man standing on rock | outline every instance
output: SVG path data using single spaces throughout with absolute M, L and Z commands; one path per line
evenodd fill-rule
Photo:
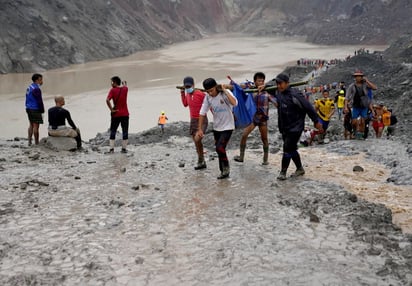
M 111 84 L 112 88 L 110 90 L 106 100 L 106 103 L 111 113 L 110 138 L 109 145 L 110 143 L 110 148 L 109 153 L 114 153 L 115 138 L 118 127 L 121 125 L 122 131 L 122 146 L 121 153 L 127 153 L 128 136 L 129 120 L 129 113 L 127 103 L 128 88 L 125 80 L 122 85 L 120 77 L 115 76 L 111 78 Z M 113 101 L 113 106 L 111 102 L 111 101 Z
M 195 88 L 194 79 L 188 76 L 183 79 L 183 83 L 184 89 L 181 90 L 181 100 L 184 107 L 189 107 L 190 115 L 190 126 L 189 131 L 195 145 L 198 157 L 198 162 L 194 169 L 197 170 L 205 169 L 207 166 L 204 157 L 204 152 L 202 140 L 202 137 L 196 136 L 198 130 L 199 122 L 199 113 L 204 99 L 206 94 L 203 92 Z M 205 133 L 208 125 L 208 119 L 206 115 L 203 119 L 203 122 L 201 126 L 202 132 Z
M 35 145 L 39 145 L 39 128 L 40 124 L 43 124 L 43 119 L 42 115 L 44 112 L 44 106 L 42 98 L 42 93 L 40 87 L 43 83 L 43 76 L 37 73 L 32 75 L 32 84 L 27 88 L 25 105 L 28 116 L 29 121 L 28 136 L 28 146 L 32 145 L 32 138 L 34 135 Z
M 371 90 L 376 90 L 377 86 L 373 83 L 368 80 L 360 70 L 357 70 L 353 75 L 355 82 L 351 84 L 348 88 L 346 92 L 344 112 L 347 113 L 350 107 L 352 114 L 352 120 L 353 132 L 355 132 L 355 139 L 364 139 L 365 124 L 368 114 L 369 109 L 375 117 L 372 102 L 368 95 Z
M 300 91 L 289 86 L 289 78 L 286 74 L 280 73 L 275 79 L 277 86 L 277 92 L 278 124 L 279 130 L 282 135 L 283 143 L 283 152 L 280 175 L 276 178 L 279 180 L 286 180 L 287 170 L 292 159 L 296 166 L 296 170 L 292 176 L 300 176 L 305 174 L 305 173 L 298 150 L 298 142 L 303 130 L 305 126 L 305 118 L 307 113 L 315 126 L 321 134 L 323 131 L 322 125 L 319 121 L 318 115 L 312 105 L 304 97 Z
M 229 163 L 226 152 L 226 148 L 235 127 L 233 112 L 233 107 L 237 105 L 237 100 L 230 90 L 225 89 L 223 85 L 218 86 L 214 78 L 208 78 L 203 81 L 203 86 L 208 95 L 205 97 L 199 114 L 200 114 L 198 125 L 198 130 L 196 136 L 203 138 L 204 134 L 202 127 L 208 110 L 211 110 L 213 115 L 213 131 L 214 135 L 216 152 L 217 152 L 219 160 L 219 167 L 221 174 L 216 178 L 221 179 L 229 177 L 230 171 Z
M 62 107 L 65 105 L 65 100 L 63 96 L 55 96 L 55 103 L 56 105 L 48 110 L 48 119 L 49 123 L 48 132 L 49 136 L 58 137 L 70 137 L 75 138 L 77 144 L 77 148 L 80 149 L 82 144 L 81 141 L 80 130 L 76 126 L 71 118 L 70 112 Z M 69 124 L 71 128 L 65 125 L 66 119 Z

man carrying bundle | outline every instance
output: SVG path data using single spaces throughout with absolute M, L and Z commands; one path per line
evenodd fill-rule
M 269 145 L 268 138 L 268 131 L 267 122 L 269 118 L 269 101 L 276 105 L 276 99 L 265 91 L 258 91 L 252 94 L 254 103 L 256 107 L 256 111 L 253 117 L 251 124 L 244 128 L 242 136 L 240 143 L 240 155 L 235 156 L 234 160 L 238 162 L 243 162 L 245 153 L 247 139 L 250 133 L 258 126 L 262 141 L 263 145 L 263 160 L 262 164 L 267 166 L 268 162 Z M 256 88 L 264 87 L 265 83 L 265 74 L 261 72 L 256 72 L 253 79 Z

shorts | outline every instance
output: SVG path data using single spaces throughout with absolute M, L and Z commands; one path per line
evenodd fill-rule
M 43 124 L 43 119 L 42 112 L 38 111 L 40 110 L 26 109 L 26 111 L 28 115 L 29 122 L 32 123 Z
M 373 121 L 372 126 L 376 133 L 381 127 L 383 129 L 384 128 L 384 124 L 381 122 L 377 121 Z
M 198 126 L 199 120 L 198 118 L 191 118 L 190 123 L 190 135 L 194 136 L 198 130 Z M 208 126 L 208 121 L 207 117 L 204 117 L 202 129 L 203 133 L 205 133 Z
M 256 113 L 253 118 L 253 124 L 256 126 L 267 126 L 267 124 L 268 116 L 264 114 L 258 114 Z
M 362 108 L 364 107 L 360 108 L 354 107 L 352 109 L 352 119 L 355 119 L 359 117 L 364 118 L 366 119 L 368 115 L 368 108 Z
M 322 125 L 324 131 L 326 131 L 328 128 L 330 121 L 323 120 L 322 118 L 319 118 L 319 121 Z

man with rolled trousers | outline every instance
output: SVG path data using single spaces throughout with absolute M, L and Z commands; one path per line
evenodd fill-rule
M 71 117 L 70 112 L 63 107 L 65 104 L 65 100 L 63 96 L 60 95 L 55 97 L 55 106 L 48 110 L 48 119 L 49 123 L 48 132 L 49 136 L 56 137 L 71 137 L 75 139 L 77 144 L 77 149 L 81 149 L 82 142 L 81 139 L 80 130 L 76 126 Z M 70 127 L 65 125 L 66 119 Z

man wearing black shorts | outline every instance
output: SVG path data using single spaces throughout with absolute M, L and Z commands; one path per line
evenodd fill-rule
M 39 128 L 40 124 L 43 124 L 43 118 L 42 114 L 44 113 L 44 106 L 42 98 L 42 93 L 40 87 L 43 83 L 43 76 L 40 74 L 33 74 L 32 78 L 32 82 L 27 89 L 26 94 L 26 99 L 25 103 L 26 111 L 28 115 L 29 122 L 28 135 L 28 142 L 29 146 L 32 145 L 32 138 L 34 135 L 35 144 L 38 145 L 39 143 Z

